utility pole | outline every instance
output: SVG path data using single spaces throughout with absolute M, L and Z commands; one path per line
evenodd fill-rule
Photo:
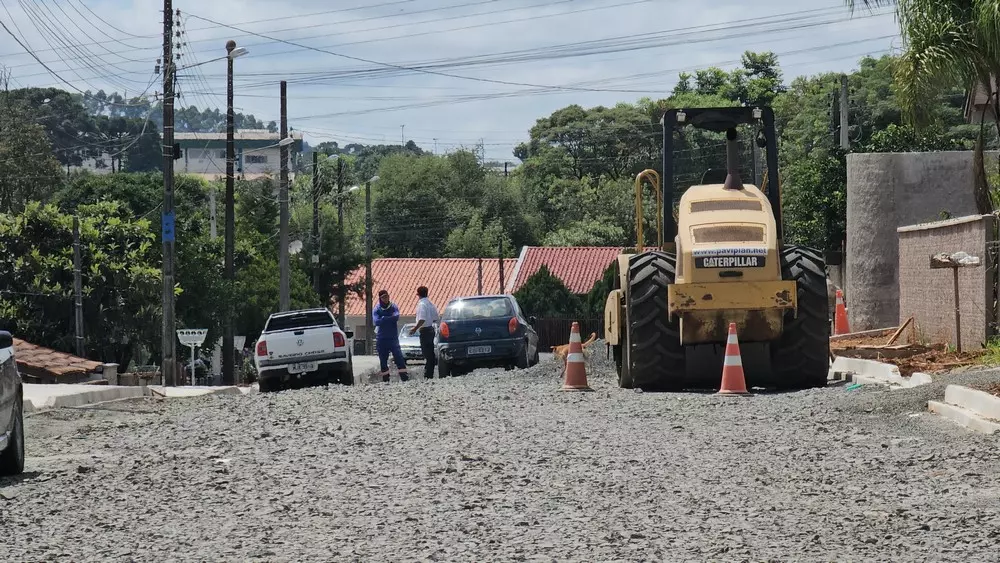
M 289 216 L 288 201 L 289 197 L 288 190 L 288 148 L 283 144 L 280 148 L 280 172 L 279 205 L 280 212 L 279 227 L 280 231 L 279 238 L 279 262 L 280 268 L 279 289 L 279 310 L 283 312 L 290 310 L 289 265 Z M 287 137 L 287 81 L 280 81 L 280 139 Z
M 222 368 L 224 385 L 233 385 L 235 381 L 235 340 L 233 316 L 232 298 L 235 281 L 234 257 L 235 249 L 235 194 L 234 161 L 235 157 L 234 142 L 234 127 L 235 115 L 234 111 L 233 62 L 232 52 L 236 47 L 236 41 L 230 40 L 226 42 L 227 60 L 227 115 L 226 130 L 227 134 L 226 149 L 226 180 L 225 203 L 226 208 L 224 242 L 225 250 L 224 269 L 227 291 L 226 312 L 223 333 Z
M 174 80 L 175 67 L 173 51 L 173 34 L 174 12 L 171 0 L 163 0 L 163 103 L 162 110 L 163 132 L 162 136 L 163 158 L 164 198 L 161 225 L 161 235 L 163 247 L 162 280 L 162 352 L 161 371 L 164 385 L 176 383 L 174 292 L 175 263 L 174 158 Z
M 504 272 L 503 249 L 503 241 L 502 236 L 497 238 L 499 239 L 498 247 L 499 278 L 500 291 L 499 292 L 500 294 L 504 294 L 505 287 Z
M 320 254 L 319 225 L 319 203 L 320 195 L 319 191 L 318 160 L 318 152 L 314 151 L 312 156 L 313 160 L 312 187 L 313 210 L 312 227 L 313 251 L 312 255 L 313 271 L 313 281 L 314 289 L 322 300 L 321 305 L 326 306 L 326 296 L 321 292 L 319 274 L 319 258 Z
M 77 215 L 73 216 L 73 233 L 74 243 L 73 247 L 74 275 L 75 324 L 76 355 L 81 358 L 85 357 L 85 347 L 83 323 L 82 282 L 82 271 L 81 248 L 79 224 L 79 219 Z
M 401 146 L 404 147 L 405 147 L 405 143 L 404 136 L 405 125 L 401 125 Z
M 434 144 L 434 152 L 433 154 L 437 155 L 437 138 L 433 138 Z
M 373 302 L 372 291 L 373 287 L 372 280 L 372 260 L 371 237 L 371 182 L 370 180 L 365 183 L 365 243 L 366 265 L 365 288 L 366 312 L 366 354 L 370 355 L 372 352 L 372 314 Z
M 509 162 L 505 161 L 504 164 L 504 174 L 505 180 L 508 176 L 508 166 Z
M 482 295 L 483 289 L 483 261 L 481 257 L 478 260 L 478 272 L 477 291 L 477 295 Z
M 344 245 L 343 212 L 343 159 L 339 158 L 337 160 L 338 167 L 337 172 L 337 196 L 338 218 L 338 230 L 339 234 L 338 245 Z M 342 294 L 338 299 L 338 323 L 343 327 L 345 323 L 345 301 Z M 340 291 L 343 292 L 344 278 L 344 272 L 341 270 L 339 278 Z
M 849 110 L 848 87 L 848 78 L 846 74 L 842 74 L 840 80 L 840 147 L 845 150 L 850 150 L 849 131 Z

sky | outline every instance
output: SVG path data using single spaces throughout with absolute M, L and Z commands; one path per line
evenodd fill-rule
M 668 96 L 680 72 L 711 67 L 736 68 L 744 50 L 776 52 L 787 83 L 798 75 L 851 71 L 862 57 L 899 51 L 898 26 L 891 12 L 848 11 L 843 0 L 756 1 L 596 0 L 215 0 L 208 1 L 174 0 L 174 10 L 181 10 L 178 85 L 181 105 L 226 109 L 226 65 L 224 45 L 230 38 L 250 51 L 234 61 L 234 107 L 265 122 L 280 118 L 279 82 L 286 79 L 289 127 L 302 132 L 310 145 L 333 139 L 341 144 L 398 144 L 402 137 L 438 154 L 482 144 L 487 160 L 518 162 L 511 152 L 538 119 L 572 103 L 590 107 Z M 11 87 L 50 86 L 73 91 L 112 91 L 151 95 L 162 91 L 162 78 L 153 73 L 162 51 L 162 0 L 0 0 L 0 20 L 45 66 L 0 27 L 0 63 L 11 75 Z

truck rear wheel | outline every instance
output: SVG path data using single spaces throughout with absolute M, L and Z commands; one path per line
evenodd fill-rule
M 795 245 L 786 245 L 781 252 L 783 280 L 796 280 L 798 312 L 795 316 L 791 311 L 785 316 L 782 336 L 772 347 L 772 365 L 778 387 L 789 389 L 804 389 L 826 386 L 829 372 L 830 328 L 825 263 L 820 253 L 813 249 Z
M 620 381 L 625 379 L 624 375 L 627 370 L 633 386 L 646 390 L 683 390 L 685 375 L 685 351 L 680 343 L 679 320 L 669 318 L 667 303 L 667 288 L 675 279 L 675 255 L 656 250 L 632 256 L 629 261 L 628 285 L 625 296 L 626 304 L 626 339 Z

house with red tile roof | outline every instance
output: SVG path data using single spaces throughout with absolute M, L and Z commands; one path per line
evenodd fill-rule
M 546 266 L 552 275 L 561 280 L 572 293 L 580 295 L 588 293 L 603 276 L 606 270 L 624 249 L 620 247 L 526 247 L 522 249 L 508 284 L 508 292 L 513 293 L 520 289 L 528 279 L 538 271 L 542 265 Z
M 479 294 L 480 280 L 483 294 L 500 294 L 500 261 L 496 259 L 458 258 L 383 258 L 372 261 L 373 295 L 373 306 L 376 302 L 379 290 L 386 289 L 392 299 L 400 308 L 400 326 L 406 322 L 414 322 L 417 302 L 416 289 L 422 285 L 428 287 L 430 300 L 441 312 L 449 299 Z M 345 323 L 355 331 L 355 341 L 363 341 L 366 337 L 368 325 L 365 308 L 365 300 L 363 295 L 350 294 L 345 301 Z M 362 266 L 346 277 L 347 284 L 363 283 L 366 269 Z M 515 268 L 516 260 L 508 259 L 503 261 L 504 284 L 508 285 L 507 280 Z
M 112 384 L 117 384 L 117 364 L 106 364 L 40 346 L 15 338 L 14 342 L 15 356 L 19 372 L 26 383 L 81 383 L 91 381 L 104 380 Z

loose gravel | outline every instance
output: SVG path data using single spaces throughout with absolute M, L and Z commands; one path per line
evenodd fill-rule
M 558 367 L 549 361 L 526 371 L 483 370 L 455 379 L 293 390 L 276 394 L 133 401 L 33 415 L 26 419 L 28 466 L 23 478 L 0 480 L 1 561 L 406 561 L 837 560 L 1000 561 L 1000 437 L 975 434 L 926 412 L 926 400 L 942 397 L 945 377 L 926 387 L 891 391 L 875 386 L 849 390 L 842 385 L 804 392 L 726 398 L 707 393 L 653 394 L 618 389 L 599 342 L 587 370 L 594 393 L 561 393 Z M 955 375 L 960 384 L 1000 380 L 1000 372 Z

